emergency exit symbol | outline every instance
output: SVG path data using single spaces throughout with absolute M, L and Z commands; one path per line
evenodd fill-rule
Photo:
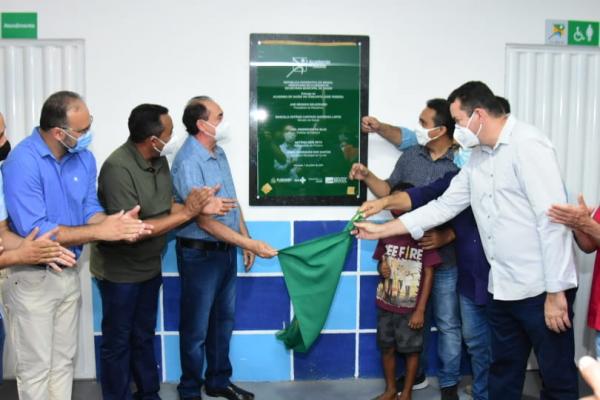
M 568 26 L 568 45 L 576 45 L 599 46 L 599 29 L 600 25 L 598 22 L 586 21 L 569 21 Z

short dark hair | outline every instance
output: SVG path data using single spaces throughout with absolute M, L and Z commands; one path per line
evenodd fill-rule
M 57 127 L 68 128 L 67 112 L 70 110 L 73 103 L 79 101 L 83 101 L 80 95 L 71 91 L 59 91 L 49 96 L 45 101 L 42 107 L 40 118 L 40 129 L 44 131 Z
M 510 114 L 511 112 L 510 104 L 508 100 L 505 98 L 500 96 L 496 96 L 496 99 L 499 103 L 501 107 L 505 114 Z
M 479 81 L 469 81 L 453 91 L 448 98 L 448 103 L 451 104 L 456 100 L 460 100 L 462 110 L 471 115 L 475 108 L 483 108 L 490 114 L 494 116 L 500 116 L 505 114 L 497 98 L 487 85 Z
M 444 99 L 438 98 L 427 100 L 426 106 L 431 109 L 435 111 L 434 122 L 436 127 L 442 126 L 446 127 L 449 138 L 452 139 L 455 126 L 455 123 L 451 115 L 448 101 Z
M 128 127 L 130 132 L 129 139 L 136 143 L 140 143 L 150 137 L 154 136 L 158 137 L 165 128 L 160 119 L 162 115 L 168 114 L 168 109 L 164 106 L 153 104 L 140 104 L 131 111 L 128 121 Z
M 197 122 L 200 119 L 204 120 L 208 120 L 209 112 L 207 108 L 204 104 L 205 101 L 211 101 L 212 99 L 208 96 L 196 96 L 189 100 L 184 110 L 182 121 L 185 127 L 187 132 L 191 135 L 195 135 L 198 133 Z
M 415 186 L 407 182 L 401 181 L 397 183 L 391 188 L 390 193 L 396 192 L 399 191 L 406 191 L 406 190 L 414 187 Z

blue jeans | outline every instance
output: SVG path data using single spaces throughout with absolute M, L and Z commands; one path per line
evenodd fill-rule
M 441 361 L 441 366 L 438 372 L 438 376 L 439 384 L 441 388 L 452 386 L 458 384 L 460 377 L 460 366 L 462 346 L 461 337 L 461 328 L 458 299 L 457 291 L 456 287 L 457 283 L 457 266 L 448 267 L 435 267 L 434 280 L 429 303 L 432 309 L 432 315 L 438 330 L 438 355 Z
M 596 358 L 600 359 L 600 331 L 596 331 L 595 343 L 596 349 Z
M 141 400 L 155 400 L 159 399 L 160 382 L 154 350 L 154 341 L 159 292 L 163 280 L 160 274 L 153 279 L 138 283 L 117 283 L 104 280 L 98 280 L 103 307 L 101 356 L 101 383 L 104 400 L 131 399 L 130 382 L 132 378 L 136 385 L 137 391 L 133 398 Z
M 462 334 L 469 354 L 471 358 L 471 365 L 473 376 L 472 395 L 474 400 L 488 400 L 488 378 L 491 355 L 490 332 L 487 313 L 487 305 L 476 305 L 472 300 L 465 296 L 459 295 L 460 306 L 462 325 Z
M 234 325 L 235 303 L 235 289 L 237 269 L 235 248 L 225 251 L 208 251 L 184 247 L 178 242 L 176 248 L 177 260 L 181 283 L 180 355 L 182 374 L 178 388 L 181 399 L 200 396 L 202 384 L 213 389 L 229 386 L 232 368 L 229 358 L 229 347 Z M 206 356 L 207 366 L 206 371 L 203 378 L 204 360 Z
M 0 384 L 4 383 L 3 382 L 3 353 L 5 338 L 4 320 L 3 319 L 1 315 L 0 318 Z
M 545 292 L 537 296 L 515 301 L 505 301 L 493 300 L 488 307 L 491 332 L 492 358 L 489 374 L 489 399 L 494 400 L 520 400 L 524 382 L 527 362 L 532 346 L 537 357 L 542 383 L 540 399 L 578 400 L 578 374 L 574 360 L 574 335 L 572 327 L 561 333 L 556 333 L 547 328 L 544 315 Z M 567 298 L 569 319 L 573 323 L 573 305 L 576 289 L 572 289 L 565 292 Z

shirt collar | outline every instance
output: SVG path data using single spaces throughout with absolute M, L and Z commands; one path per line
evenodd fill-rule
M 495 148 L 500 144 L 509 144 L 512 136 L 513 131 L 517 121 L 515 117 L 511 115 L 509 115 L 500 134 L 497 142 Z
M 197 140 L 194 136 L 190 135 L 187 140 L 193 142 L 192 146 L 201 158 L 203 161 L 207 161 L 212 158 L 213 159 L 217 159 L 225 153 L 222 148 L 215 144 L 214 152 L 211 153 L 204 145 Z
M 56 160 L 56 158 L 44 140 L 40 131 L 39 125 L 38 127 L 34 128 L 31 135 L 33 144 L 35 149 L 41 157 L 50 157 L 54 159 L 60 163 L 76 155 L 67 151 L 60 160 Z
M 129 140 L 125 143 L 126 147 L 132 155 L 135 161 L 139 168 L 145 171 L 152 172 L 158 172 L 161 168 L 163 164 L 161 161 L 161 157 L 153 158 L 149 160 L 144 159 L 133 141 Z
M 442 156 L 436 160 L 434 161 L 438 161 L 442 160 L 447 159 L 452 162 L 453 162 L 454 156 L 454 151 L 452 151 L 452 147 L 449 147 L 448 151 Z M 431 161 L 433 160 L 430 154 L 429 149 L 425 146 L 419 145 L 420 150 L 419 153 L 422 156 Z

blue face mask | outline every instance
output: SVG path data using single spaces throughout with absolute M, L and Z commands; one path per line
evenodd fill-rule
M 461 168 L 468 163 L 470 156 L 471 156 L 472 148 L 463 148 L 462 146 L 457 150 L 455 151 L 453 160 L 455 165 L 459 168 Z
M 76 144 L 74 147 L 70 147 L 61 142 L 67 149 L 71 153 L 77 153 L 87 149 L 92 140 L 92 133 L 90 129 L 84 134 L 77 139 L 65 130 L 62 131 L 66 132 L 64 133 L 74 140 L 76 140 Z

